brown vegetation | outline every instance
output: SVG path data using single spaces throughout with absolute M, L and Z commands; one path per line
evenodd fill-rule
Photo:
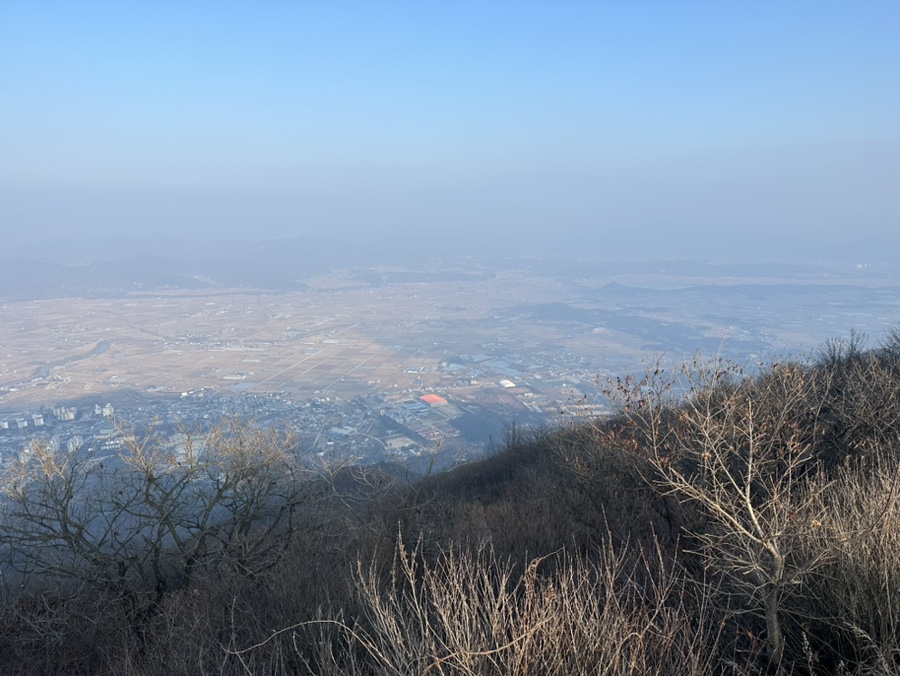
M 6 477 L 0 538 L 5 564 L 0 630 L 0 671 L 11 674 L 97 673 L 102 674 L 543 674 L 896 673 L 900 667 L 900 333 L 895 332 L 877 349 L 866 350 L 859 336 L 826 344 L 813 362 L 768 364 L 750 373 L 715 359 L 698 359 L 674 374 L 654 367 L 642 378 L 610 382 L 609 397 L 620 409 L 615 417 L 553 430 L 511 430 L 503 446 L 483 460 L 411 483 L 385 468 L 310 468 L 294 461 L 289 438 L 242 425 L 227 427 L 176 461 L 152 442 L 134 442 L 113 470 L 40 449 Z

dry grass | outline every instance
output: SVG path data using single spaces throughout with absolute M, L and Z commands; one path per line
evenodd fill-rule
M 682 578 L 664 561 L 661 549 L 636 555 L 607 546 L 589 560 L 560 553 L 534 560 L 522 571 L 499 559 L 489 546 L 446 552 L 431 563 L 423 559 L 421 541 L 411 550 L 400 544 L 387 578 L 377 567 L 359 562 L 356 577 L 359 611 L 351 625 L 339 616 L 307 622 L 288 628 L 293 637 L 301 632 L 319 645 L 316 672 L 407 675 L 604 674 L 705 674 L 713 671 L 719 637 L 716 626 L 705 623 L 708 616 Z M 269 648 L 273 640 L 234 652 L 246 661 Z M 547 574 L 541 572 L 551 557 L 557 559 Z
M 843 663 L 847 670 L 862 674 L 894 674 L 900 671 L 900 482 L 900 461 L 896 456 L 874 448 L 867 459 L 850 464 L 840 470 L 825 491 L 820 492 L 822 509 L 802 542 L 807 551 L 827 552 L 826 557 L 816 575 L 803 579 L 803 589 L 793 610 L 799 623 L 813 634 L 823 658 L 833 663 Z

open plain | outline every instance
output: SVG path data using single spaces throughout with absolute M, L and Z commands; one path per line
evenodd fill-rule
M 595 375 L 615 375 L 639 369 L 642 363 L 661 355 L 675 360 L 702 350 L 754 361 L 782 350 L 811 351 L 823 340 L 843 335 L 850 326 L 876 335 L 898 322 L 899 282 L 890 270 L 815 265 L 786 269 L 766 266 L 726 273 L 724 268 L 670 262 L 627 266 L 623 265 L 526 261 L 494 268 L 478 264 L 408 269 L 351 269 L 309 278 L 306 290 L 286 292 L 247 288 L 195 291 L 172 289 L 96 298 L 56 298 L 4 303 L 0 311 L 0 409 L 11 411 L 96 397 L 141 399 L 203 388 L 228 393 L 285 393 L 293 397 L 335 396 L 345 399 L 380 391 L 502 389 L 498 381 L 562 397 L 583 392 Z

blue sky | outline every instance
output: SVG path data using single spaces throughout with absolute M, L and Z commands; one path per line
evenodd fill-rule
M 773 240 L 789 251 L 882 253 L 900 242 L 900 2 L 495 2 L 491 3 L 373 2 L 56 2 L 0 0 L 0 210 L 1 227 L 9 239 L 39 230 L 81 236 L 128 231 L 256 238 L 312 233 L 374 238 L 429 231 L 458 237 L 577 242 L 581 251 L 631 256 L 641 247 L 678 254 L 764 251 Z

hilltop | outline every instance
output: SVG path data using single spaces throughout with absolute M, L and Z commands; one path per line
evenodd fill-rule
M 39 447 L 6 475 L 2 541 L 7 562 L 0 633 L 0 666 L 4 673 L 186 674 L 190 673 L 541 674 L 896 673 L 900 642 L 900 512 L 896 479 L 900 467 L 900 331 L 892 330 L 876 348 L 866 348 L 859 334 L 825 343 L 811 361 L 768 362 L 748 372 L 719 358 L 697 358 L 678 369 L 652 368 L 642 377 L 613 379 L 604 388 L 615 412 L 604 419 L 581 419 L 554 429 L 512 428 L 487 457 L 443 472 L 412 476 L 401 466 L 297 465 L 288 453 L 290 438 L 235 421 L 195 448 L 155 449 L 152 439 L 133 438 L 115 466 L 73 462 Z

